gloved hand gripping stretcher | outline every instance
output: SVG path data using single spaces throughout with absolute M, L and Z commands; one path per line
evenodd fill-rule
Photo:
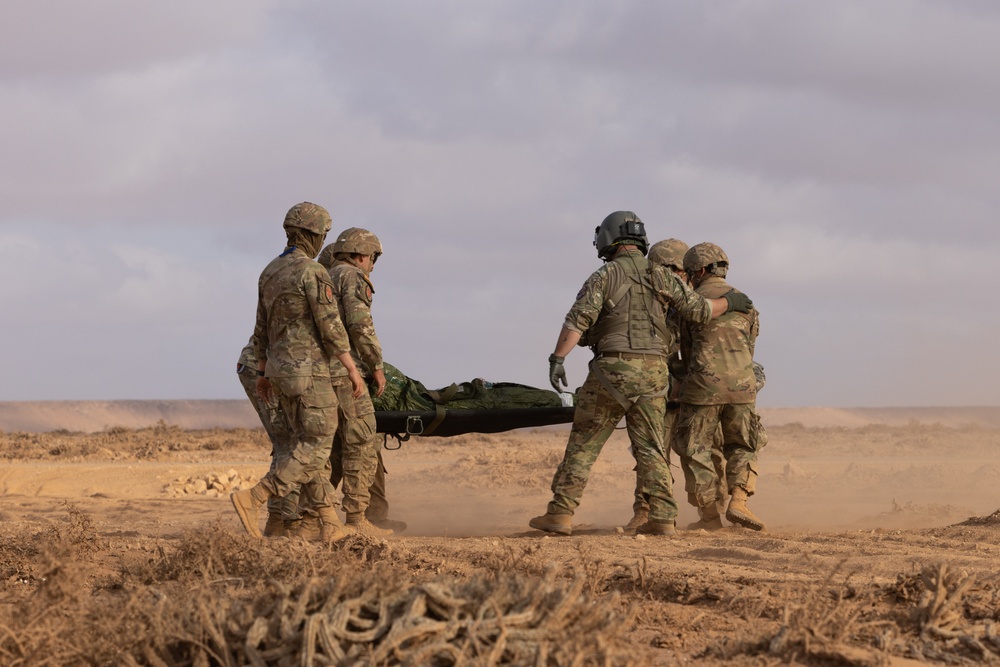
M 491 383 L 478 378 L 469 382 L 456 383 L 439 390 L 429 390 L 420 382 L 408 377 L 391 365 L 385 363 L 386 388 L 382 396 L 373 398 L 378 432 L 393 435 L 402 441 L 413 435 L 446 437 L 468 433 L 494 433 L 520 428 L 538 427 L 572 422 L 574 408 L 564 404 L 563 396 L 555 392 L 513 383 Z

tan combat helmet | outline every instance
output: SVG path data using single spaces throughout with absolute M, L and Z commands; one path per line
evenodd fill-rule
M 680 271 L 684 269 L 684 257 L 689 248 L 687 244 L 677 239 L 670 238 L 665 240 L 659 241 L 651 246 L 648 255 L 650 261 L 668 268 Z
M 328 233 L 332 224 L 331 216 L 324 207 L 308 202 L 302 202 L 292 207 L 286 214 L 283 225 L 284 229 L 300 228 L 316 234 L 323 235 Z
M 383 252 L 382 246 L 378 238 L 371 232 L 365 229 L 353 227 L 342 231 L 332 245 L 332 252 L 336 254 L 343 253 L 349 254 L 372 255 L 377 259 Z
M 711 267 L 716 264 L 719 268 L 728 267 L 729 262 L 727 256 L 720 246 L 707 242 L 703 242 L 692 247 L 684 254 L 683 267 L 688 273 L 695 273 L 701 269 Z

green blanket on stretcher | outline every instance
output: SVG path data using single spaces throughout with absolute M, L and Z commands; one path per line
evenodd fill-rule
M 418 412 L 435 410 L 438 405 L 450 410 L 494 410 L 499 409 L 564 407 L 563 399 L 556 392 L 514 383 L 501 382 L 493 383 L 477 378 L 467 382 L 456 383 L 444 388 L 435 390 L 427 389 L 422 383 L 407 376 L 392 365 L 385 363 L 386 388 L 382 396 L 373 398 L 375 411 L 413 411 Z

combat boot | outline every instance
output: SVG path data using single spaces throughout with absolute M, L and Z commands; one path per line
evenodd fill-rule
M 406 522 L 397 520 L 385 519 L 373 519 L 369 518 L 369 521 L 376 527 L 392 531 L 394 533 L 399 533 L 405 531 L 408 526 Z
M 663 522 L 659 521 L 649 520 L 635 529 L 637 534 L 641 534 L 661 536 L 676 536 L 676 530 L 674 521 L 667 521 Z
M 529 522 L 530 527 L 547 532 L 569 536 L 572 534 L 572 515 L 568 514 L 554 514 L 546 512 L 546 514 L 532 518 Z
M 648 509 L 635 510 L 634 514 L 630 521 L 623 527 L 623 532 L 627 534 L 635 534 L 637 528 L 648 521 L 649 513 Z
M 358 533 L 373 537 L 377 537 L 382 538 L 390 536 L 394 533 L 392 530 L 380 528 L 376 526 L 361 513 L 352 513 L 347 515 L 346 525 Z
M 332 507 L 317 508 L 317 513 L 322 524 L 322 541 L 329 543 L 336 542 L 354 533 L 353 529 L 344 526 L 339 517 L 335 509 Z
M 285 537 L 287 536 L 284 525 L 284 521 L 279 513 L 269 511 L 263 534 L 264 537 L 272 538 Z
M 748 492 L 741 486 L 736 486 L 732 489 L 732 493 L 728 507 L 726 511 L 726 519 L 733 523 L 755 530 L 761 531 L 765 529 L 763 522 L 758 519 L 750 510 L 747 506 Z
M 269 492 L 258 483 L 253 488 L 237 491 L 231 494 L 231 501 L 247 533 L 256 538 L 261 538 L 262 534 L 259 527 L 258 509 L 270 498 Z
M 688 524 L 686 529 L 690 531 L 699 530 L 714 531 L 723 529 L 723 525 L 717 505 L 714 503 L 705 507 L 699 507 L 699 513 L 700 517 L 698 521 Z
M 300 539 L 311 542 L 317 542 L 322 540 L 322 526 L 319 518 L 310 514 L 305 514 L 301 519 L 290 521 L 285 521 L 284 525 L 287 537 L 291 539 Z

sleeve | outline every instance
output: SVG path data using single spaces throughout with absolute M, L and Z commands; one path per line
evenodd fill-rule
M 661 299 L 675 310 L 682 320 L 699 324 L 708 323 L 712 318 L 712 309 L 709 301 L 697 293 L 678 277 L 668 272 L 664 272 L 659 276 L 663 279 L 657 293 Z
M 255 325 L 252 339 L 254 342 L 254 353 L 258 364 L 267 359 L 267 351 L 269 343 L 269 338 L 267 328 L 267 312 L 262 297 L 260 288 L 258 288 L 258 299 Z M 259 364 L 256 370 L 259 369 Z
M 303 286 L 314 322 L 316 326 L 321 344 L 329 356 L 333 358 L 350 351 L 350 341 L 339 314 L 334 292 L 334 285 L 326 271 L 322 266 L 317 263 L 304 277 L 305 282 Z
M 345 289 L 342 298 L 345 325 L 352 348 L 369 369 L 378 370 L 383 369 L 382 350 L 376 334 L 371 313 L 373 290 L 371 283 L 358 272 L 353 277 L 354 284 L 351 289 Z
M 606 279 L 604 272 L 598 270 L 588 278 L 577 295 L 574 303 L 564 321 L 564 328 L 583 334 L 597 321 L 603 307 Z

